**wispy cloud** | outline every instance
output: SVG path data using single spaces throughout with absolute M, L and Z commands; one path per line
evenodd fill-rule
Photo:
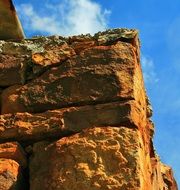
M 159 79 L 157 77 L 155 70 L 154 62 L 153 61 L 150 57 L 146 56 L 143 55 L 141 58 L 141 62 L 142 66 L 144 79 L 146 84 L 152 84 L 157 83 Z
M 31 4 L 21 4 L 18 8 L 21 20 L 26 31 L 28 32 L 45 33 L 49 35 L 57 34 L 62 35 L 71 35 L 85 33 L 94 33 L 101 30 L 104 30 L 107 26 L 108 17 L 110 13 L 110 11 L 103 9 L 99 4 L 94 2 L 90 0 L 77 0 L 79 1 L 71 0 L 64 0 L 60 2 L 62 3 L 57 3 L 52 5 L 45 1 L 43 7 L 35 7 Z

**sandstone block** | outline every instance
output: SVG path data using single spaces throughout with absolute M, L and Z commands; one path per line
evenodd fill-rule
M 25 57 L 21 57 L 5 54 L 7 55 L 0 54 L 0 86 L 4 87 L 9 86 L 16 84 L 24 84 L 25 74 L 24 67 Z
M 27 166 L 27 162 L 25 153 L 19 143 L 15 142 L 8 142 L 6 143 L 0 144 L 0 158 L 2 158 L 14 160 L 21 166 L 24 168 L 28 167 Z
M 0 106 L 1 110 L 0 121 L 0 154 L 0 190 L 21 190 L 25 189 L 36 190 L 150 190 L 178 190 L 171 168 L 161 163 L 156 154 L 153 145 L 154 124 L 151 120 L 152 110 L 150 103 L 145 91 L 140 61 L 138 30 L 115 29 L 96 33 L 93 37 L 89 34 L 69 37 L 54 36 L 46 37 L 37 37 L 16 42 L 10 41 L 0 41 Z M 28 162 L 25 153 L 17 142 L 21 143 L 26 151 Z M 25 188 L 23 178 L 28 181 Z
M 32 62 L 38 65 L 45 66 L 56 64 L 60 63 L 75 55 L 76 54 L 74 50 L 69 46 L 68 45 L 65 41 L 61 41 L 57 39 L 57 41 L 60 43 L 55 43 L 48 46 L 44 46 L 43 48 L 45 49 L 41 52 L 37 52 L 32 54 Z
M 69 42 L 68 44 L 72 47 L 77 54 L 78 54 L 84 50 L 95 46 L 99 43 L 97 43 L 97 40 L 96 40 L 90 35 L 82 35 L 78 36 L 73 36 L 68 38 L 68 42 Z
M 123 125 L 128 127 L 131 126 L 135 128 L 144 127 L 146 121 L 146 117 L 143 111 L 135 101 L 123 101 L 121 102 L 115 102 L 103 104 L 75 107 L 53 110 L 42 113 L 33 114 L 27 113 L 5 114 L 0 116 L 0 137 L 1 141 L 8 141 L 8 140 L 32 142 L 43 139 L 53 137 L 55 138 L 69 134 L 71 134 L 82 131 L 84 129 L 96 126 L 116 126 Z
M 17 84 L 24 84 L 29 80 L 36 77 L 43 72 L 48 66 L 52 66 L 61 63 L 76 54 L 74 50 L 67 44 L 65 40 L 62 40 L 58 37 L 54 36 L 54 37 L 34 39 L 35 40 L 27 40 L 19 42 L 9 42 L 1 41 L 0 46 L 0 82 L 0 86 L 9 86 Z
M 13 160 L 9 159 L 4 159 L 0 158 L 0 190 L 20 190 L 24 188 L 24 182 L 22 176 L 21 170 L 19 164 Z
M 3 91 L 2 96 L 2 114 L 20 112 L 42 112 L 51 109 L 55 109 L 75 105 L 81 105 L 94 104 L 106 102 L 110 102 L 120 100 L 129 100 L 134 99 L 145 108 L 146 101 L 145 94 L 143 87 L 142 73 L 135 54 L 134 48 L 130 43 L 119 42 L 114 45 L 108 46 L 97 46 L 85 50 L 75 57 L 69 59 L 61 65 L 53 68 L 44 73 L 43 75 L 27 84 L 16 88 L 15 87 L 11 87 Z
M 92 40 L 88 40 L 90 41 L 86 41 L 78 42 L 76 41 L 71 44 L 71 48 L 72 46 L 73 48 L 77 54 L 78 54 L 84 50 L 92 47 L 96 46 L 96 42 Z
M 148 189 L 148 178 L 141 178 L 147 176 L 147 168 L 143 168 L 144 153 L 142 141 L 138 131 L 136 130 L 123 127 L 117 128 L 114 127 L 102 128 L 97 127 L 86 130 L 79 134 L 63 138 L 51 144 L 46 142 L 38 143 L 33 147 L 33 155 L 30 160 L 30 190 L 37 190 L 41 189 L 48 190 L 70 190 L 68 189 L 77 190 L 81 189 L 92 190 L 135 190 Z

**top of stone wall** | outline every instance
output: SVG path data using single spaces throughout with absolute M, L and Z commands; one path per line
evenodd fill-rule
M 138 31 L 134 29 L 124 29 L 118 28 L 116 29 L 110 29 L 103 32 L 99 32 L 94 35 L 93 36 L 89 34 L 66 37 L 58 36 L 51 36 L 47 37 L 43 36 L 34 37 L 30 39 L 16 40 L 0 40 L 0 68 L 1 76 L 0 87 L 5 87 L 10 86 L 16 84 L 25 84 L 29 80 L 30 80 L 43 72 L 45 68 L 52 66 L 58 65 L 65 61 L 69 58 L 76 55 L 80 54 L 83 50 L 97 46 L 106 46 L 114 44 L 119 41 L 126 42 L 132 44 L 135 48 L 136 53 L 139 58 L 139 48 Z M 8 77 L 11 75 L 11 78 Z
M 46 49 L 42 47 L 49 45 L 47 44 L 56 45 L 60 45 L 66 42 L 69 46 L 70 45 L 74 42 L 81 42 L 94 40 L 97 46 L 98 45 L 109 45 L 114 43 L 118 41 L 124 41 L 128 43 L 132 43 L 134 46 L 134 40 L 138 38 L 138 30 L 134 29 L 118 28 L 114 29 L 109 29 L 105 31 L 96 33 L 93 35 L 89 34 L 85 34 L 77 35 L 66 37 L 56 35 L 50 36 L 36 36 L 28 39 L 18 40 L 20 39 L 14 40 L 0 40 L 0 53 L 9 54 L 17 54 L 17 53 L 22 55 L 31 52 L 42 52 Z
M 43 37 L 36 37 L 31 39 L 27 39 L 19 41 L 0 41 L 0 87 L 5 89 L 2 94 L 1 99 L 3 103 L 1 113 L 20 112 L 28 111 L 29 112 L 39 112 L 51 109 L 63 107 L 76 104 L 81 105 L 85 105 L 94 102 L 116 101 L 118 99 L 139 99 L 141 93 L 141 99 L 145 99 L 143 90 L 144 88 L 139 61 L 139 43 L 137 30 L 129 29 L 113 29 L 102 32 L 98 32 L 93 36 L 89 35 L 91 34 L 66 37 L 57 36 Z M 41 100 L 44 106 L 38 105 Z M 17 104 L 23 105 L 21 109 Z M 86 87 L 92 85 L 91 89 Z M 55 93 L 57 97 L 55 104 Z M 76 89 L 77 84 L 80 86 Z

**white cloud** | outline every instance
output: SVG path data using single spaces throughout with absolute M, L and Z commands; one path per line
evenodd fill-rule
M 142 56 L 141 59 L 142 68 L 143 72 L 144 79 L 146 84 L 152 84 L 157 83 L 159 79 L 158 79 L 156 74 L 155 71 L 154 63 L 152 59 L 147 56 Z
M 25 31 L 29 32 L 44 33 L 51 35 L 57 34 L 62 35 L 71 35 L 85 33 L 94 33 L 101 30 L 104 30 L 107 26 L 108 15 L 110 14 L 110 11 L 102 9 L 100 5 L 90 0 L 64 0 L 60 3 L 54 4 L 53 5 L 46 2 L 46 0 L 42 7 L 37 9 L 31 4 L 21 4 L 18 8 L 21 20 L 23 24 Z

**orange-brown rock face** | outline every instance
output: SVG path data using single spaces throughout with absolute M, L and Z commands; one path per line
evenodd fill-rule
M 17 162 L 23 167 L 27 167 L 27 161 L 25 153 L 20 145 L 16 142 L 10 142 L 8 143 L 0 144 L 0 158 L 3 158 L 15 160 Z
M 3 190 L 8 190 L 13 189 L 13 190 L 22 188 L 21 187 L 20 184 L 21 183 L 21 179 L 19 179 L 20 172 L 19 169 L 20 168 L 18 163 L 13 160 L 9 159 L 0 159 L 0 189 Z
M 73 136 L 63 138 L 51 144 L 44 142 L 35 144 L 33 148 L 33 156 L 30 161 L 31 190 L 46 189 L 70 189 L 74 190 L 79 189 L 107 190 L 111 189 L 115 190 L 134 189 L 144 189 L 148 184 L 145 177 L 143 180 L 142 176 L 147 176 L 148 170 L 146 172 L 141 162 L 144 157 L 144 148 L 142 140 L 138 130 L 128 128 L 123 126 L 113 127 L 107 126 L 109 127 L 95 128 L 91 128 Z M 47 165 L 44 165 L 45 161 Z
M 152 140 L 153 136 L 153 124 L 150 119 L 152 112 L 145 90 L 140 63 L 138 34 L 136 30 L 116 29 L 98 33 L 93 36 L 89 35 L 83 35 L 66 38 L 57 36 L 34 38 L 20 42 L 0 41 L 0 81 L 1 103 L 0 128 L 0 179 L 0 190 L 13 189 L 20 190 L 24 188 L 32 190 L 80 190 L 177 190 L 177 186 L 173 176 L 171 168 L 162 164 L 154 151 Z M 8 171 L 8 175 L 4 176 L 4 171 Z

